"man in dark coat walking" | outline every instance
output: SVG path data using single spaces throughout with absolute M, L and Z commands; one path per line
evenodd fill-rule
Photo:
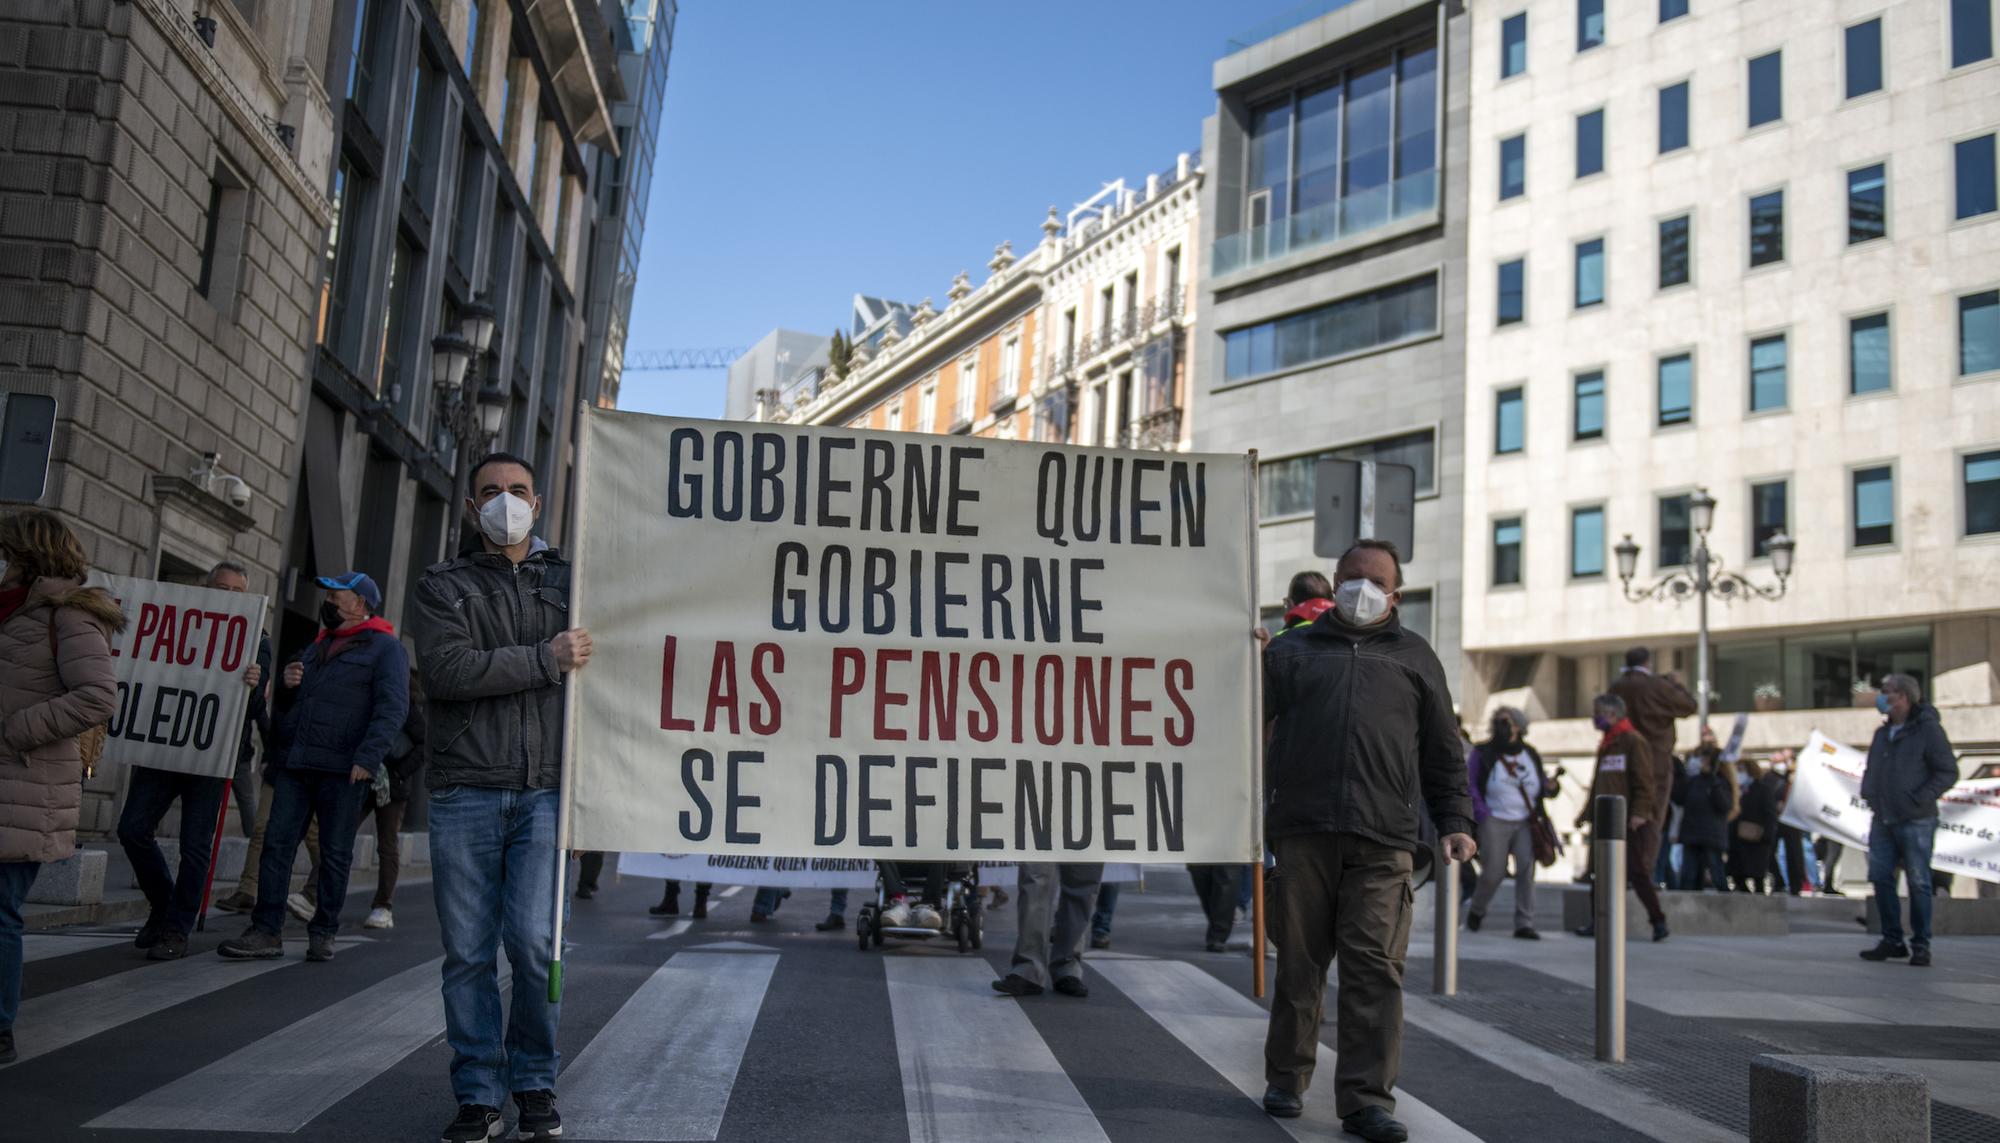
M 1938 800 L 1960 778 L 1954 753 L 1934 707 L 1922 701 L 1921 685 L 1910 675 L 1890 674 L 1883 677 L 1876 706 L 1887 717 L 1870 744 L 1861 791 L 1873 815 L 1869 838 L 1868 870 L 1881 920 L 1881 941 L 1859 955 L 1872 962 L 1908 957 L 1913 967 L 1931 965 L 1932 855 L 1939 821 Z M 1910 900 L 1910 937 L 1906 946 L 1895 877 L 1899 865 L 1903 870 Z

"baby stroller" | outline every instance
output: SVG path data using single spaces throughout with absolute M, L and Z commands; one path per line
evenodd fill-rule
M 879 863 L 874 899 L 864 902 L 856 914 L 855 929 L 860 949 L 881 948 L 888 937 L 906 940 L 955 939 L 959 953 L 982 948 L 982 913 L 978 892 L 977 865 L 950 865 L 946 863 Z M 938 925 L 919 924 L 914 917 L 907 924 L 892 924 L 891 901 L 899 890 L 907 894 L 911 913 L 921 913 L 925 905 L 937 912 Z M 925 877 L 921 886 L 913 881 L 920 872 Z M 911 875 L 912 883 L 906 885 L 900 873 Z

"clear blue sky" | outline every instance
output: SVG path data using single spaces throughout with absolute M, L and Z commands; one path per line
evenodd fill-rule
M 1012 238 L 1017 255 L 1033 247 L 1048 205 L 1067 210 L 1118 176 L 1137 181 L 1199 147 L 1201 122 L 1215 108 L 1210 69 L 1228 37 L 1296 7 L 1298 0 L 1134 0 L 1083 4 L 1043 0 L 819 3 L 802 0 L 683 0 L 675 39 L 628 347 L 633 351 L 747 346 L 776 326 L 826 334 L 845 323 L 854 293 L 943 304 L 952 276 L 963 268 L 982 281 L 995 243 Z M 626 409 L 694 416 L 721 415 L 722 372 L 627 373 L 619 401 Z

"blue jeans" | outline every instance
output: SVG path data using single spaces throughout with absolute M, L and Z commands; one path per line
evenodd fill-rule
M 273 774 L 273 801 L 267 824 L 265 846 L 260 859 L 257 901 L 252 918 L 253 927 L 275 934 L 282 932 L 292 867 L 309 819 L 317 821 L 321 843 L 315 914 L 307 925 L 309 933 L 331 936 L 338 931 L 340 911 L 346 895 L 361 804 L 370 787 L 367 782 L 354 782 L 347 773 L 278 767 Z
M 1120 887 L 1118 882 L 1103 882 L 1099 889 L 1095 907 L 1091 920 L 1091 932 L 1093 937 L 1108 937 L 1111 933 Z
M 776 911 L 784 898 L 788 896 L 790 891 L 782 887 L 760 887 L 753 900 L 752 912 L 768 916 Z
M 209 876 L 212 848 L 220 813 L 230 786 L 230 779 L 198 776 L 134 765 L 127 795 L 116 832 L 150 906 L 152 921 L 162 923 L 184 935 L 193 931 Z M 178 874 L 170 870 L 154 833 L 176 798 L 181 802 Z
M 554 1089 L 560 1056 L 556 1045 L 560 1007 L 546 996 L 553 951 L 553 895 L 555 887 L 558 790 L 511 790 L 454 785 L 429 792 L 433 887 L 445 951 L 442 980 L 454 1095 L 459 1103 L 503 1107 L 510 1093 Z M 512 971 L 512 1000 L 503 1035 L 496 952 L 503 941 Z
M 0 1031 L 10 1031 L 19 1008 L 24 958 L 22 934 L 24 929 L 21 907 L 38 874 L 40 862 L 0 862 Z
M 837 889 L 832 891 L 830 899 L 829 912 L 829 917 L 843 917 L 848 906 L 849 890 L 845 889 Z
M 1868 876 L 1874 887 L 1883 940 L 1900 945 L 1904 940 L 1900 906 L 1897 896 L 1896 867 L 1902 865 L 1910 899 L 1910 934 L 1908 943 L 1918 949 L 1930 948 L 1933 893 L 1931 862 L 1938 820 L 1935 816 L 1912 821 L 1889 823 L 1877 819 L 1872 825 L 1869 837 Z

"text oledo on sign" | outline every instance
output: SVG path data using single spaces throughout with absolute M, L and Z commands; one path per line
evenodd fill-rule
M 585 410 L 577 463 L 576 621 L 592 630 L 595 650 L 573 693 L 568 808 L 578 849 L 803 857 L 1235 863 L 1254 859 L 1257 811 L 1251 458 L 1130 452 L 981 439 L 685 420 Z
M 266 604 L 263 596 L 93 572 L 88 583 L 104 588 L 118 600 L 128 620 L 125 630 L 111 638 L 118 699 L 107 729 L 105 761 L 214 777 L 228 777 L 234 772 L 249 693 L 243 678 L 256 659 Z
M 1867 764 L 1867 753 L 1831 740 L 1816 730 L 1798 755 L 1790 794 L 1782 822 L 1866 852 L 1873 816 L 1860 792 Z M 1938 825 L 1931 866 L 1984 881 L 2000 882 L 2000 779 L 1965 780 L 1951 786 L 1939 800 Z

